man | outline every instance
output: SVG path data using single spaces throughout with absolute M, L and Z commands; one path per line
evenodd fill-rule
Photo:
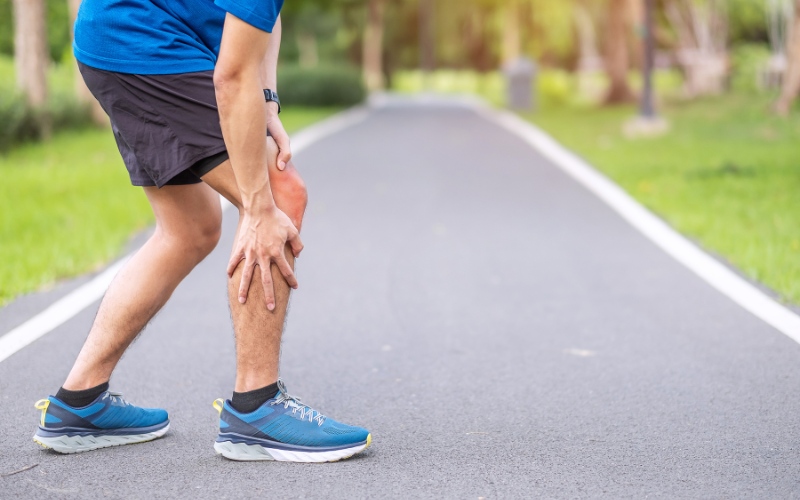
M 90 333 L 69 375 L 57 394 L 37 403 L 42 417 L 33 441 L 64 454 L 151 440 L 164 435 L 170 426 L 166 410 L 135 407 L 107 388 L 110 377 L 122 354 L 187 274 L 213 250 L 220 236 L 221 211 L 217 192 L 239 209 L 239 225 L 228 269 L 228 292 L 235 333 L 237 370 L 233 398 L 213 402 L 220 413 L 220 432 L 213 448 L 232 460 L 335 461 L 365 450 L 372 438 L 367 430 L 333 421 L 287 393 L 277 374 L 280 342 L 290 289 L 298 287 L 292 267 L 303 246 L 298 236 L 307 200 L 304 185 L 292 163 L 288 137 L 279 118 L 276 71 L 280 40 L 280 0 L 83 0 L 76 22 L 74 50 L 83 78 L 110 118 L 114 135 L 133 184 L 143 188 L 156 217 L 156 232 L 119 273 L 105 295 Z

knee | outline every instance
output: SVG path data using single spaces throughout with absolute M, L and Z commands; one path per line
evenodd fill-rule
M 220 239 L 221 235 L 222 217 L 220 212 L 206 218 L 205 220 L 199 221 L 195 230 L 194 244 L 193 245 L 195 254 L 202 260 L 215 249 Z
M 177 230 L 168 231 L 161 228 L 157 228 L 157 233 L 172 250 L 183 255 L 196 265 L 212 252 L 220 240 L 221 232 L 221 213 L 211 213 L 209 214 L 199 215 L 186 226 Z

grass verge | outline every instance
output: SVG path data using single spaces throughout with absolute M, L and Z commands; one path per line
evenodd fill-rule
M 663 111 L 671 123 L 671 132 L 659 138 L 628 140 L 621 133 L 622 124 L 636 113 L 635 107 L 589 109 L 574 106 L 550 107 L 527 117 L 611 177 L 632 195 L 675 227 L 714 253 L 723 256 L 747 275 L 775 290 L 788 302 L 800 304 L 800 126 L 800 113 L 787 119 L 776 118 L 769 113 L 770 96 L 733 93 L 721 97 L 689 102 L 668 103 Z
M 90 128 L 60 132 L 48 143 L 26 143 L 0 156 L 0 225 L 0 305 L 21 294 L 45 287 L 61 279 L 96 269 L 117 256 L 132 234 L 150 225 L 153 221 L 149 206 L 141 189 L 131 186 L 110 131 Z M 337 108 L 289 108 L 281 115 L 284 125 L 291 133 L 337 112 Z

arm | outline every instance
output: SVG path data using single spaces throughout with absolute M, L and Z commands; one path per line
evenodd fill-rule
M 279 16 L 271 34 L 263 63 L 261 69 L 261 80 L 264 89 L 270 89 L 277 92 L 277 67 L 282 31 L 282 25 L 280 16 Z M 267 102 L 267 128 L 276 142 L 279 150 L 277 160 L 278 169 L 284 170 L 288 162 L 291 158 L 291 151 L 289 138 L 278 116 L 278 104 L 273 102 Z
M 261 75 L 262 67 L 270 47 L 270 34 L 248 24 L 228 13 L 225 22 L 219 56 L 214 75 L 217 101 L 223 135 L 242 200 L 240 227 L 231 260 L 227 272 L 231 277 L 241 261 L 245 261 L 239 292 L 239 302 L 245 303 L 255 266 L 259 265 L 268 309 L 274 309 L 274 294 L 270 269 L 271 262 L 276 264 L 290 286 L 297 287 L 295 276 L 283 252 L 284 246 L 289 243 L 294 254 L 298 255 L 302 248 L 298 232 L 287 216 L 277 208 L 272 196 L 267 167 L 267 147 L 263 132 L 267 127 L 267 108 L 264 104 Z
M 270 36 L 265 56 L 261 68 L 261 79 L 263 88 L 269 88 L 277 92 L 277 66 L 282 34 L 282 25 L 280 15 L 277 21 Z M 277 106 L 273 103 L 267 103 L 276 108 L 275 111 L 277 111 Z

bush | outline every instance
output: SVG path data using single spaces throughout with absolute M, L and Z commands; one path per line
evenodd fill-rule
M 90 125 L 91 121 L 90 111 L 88 107 L 78 102 L 74 96 L 60 92 L 51 92 L 48 101 L 43 109 L 33 109 L 26 104 L 22 95 L 13 91 L 0 91 L 0 152 L 8 149 L 13 145 L 28 141 L 40 139 L 43 130 L 48 128 L 53 131 Z
M 286 67 L 282 66 L 278 71 L 279 79 L 279 94 L 283 105 L 320 106 L 349 106 L 362 102 L 366 95 L 366 91 L 363 84 L 360 71 L 354 68 L 322 66 L 314 68 L 304 68 L 293 66 Z
M 90 106 L 80 102 L 72 92 L 58 91 L 51 90 L 45 112 L 52 125 L 53 130 L 84 127 L 92 124 L 91 113 Z
M 73 90 L 73 66 L 70 60 L 52 67 L 48 76 L 49 91 L 48 100 L 43 109 L 35 110 L 28 106 L 20 92 L 16 90 L 13 61 L 9 58 L 1 57 L 0 65 L 0 151 L 4 151 L 16 144 L 27 141 L 39 139 L 44 128 L 55 130 L 85 126 L 91 123 L 90 108 L 78 101 Z
M 30 109 L 26 106 L 22 97 L 17 92 L 4 90 L 0 94 L 0 151 L 4 151 L 15 143 L 34 138 L 36 135 L 36 122 Z
M 732 88 L 736 90 L 755 92 L 761 90 L 760 79 L 761 74 L 767 69 L 767 65 L 771 55 L 771 52 L 768 46 L 764 44 L 742 44 L 732 49 L 732 63 L 733 69 L 732 84 Z
M 568 104 L 575 100 L 576 93 L 574 76 L 563 70 L 545 69 L 540 72 L 537 79 L 538 93 L 539 103 L 544 106 L 552 105 L 561 106 Z

